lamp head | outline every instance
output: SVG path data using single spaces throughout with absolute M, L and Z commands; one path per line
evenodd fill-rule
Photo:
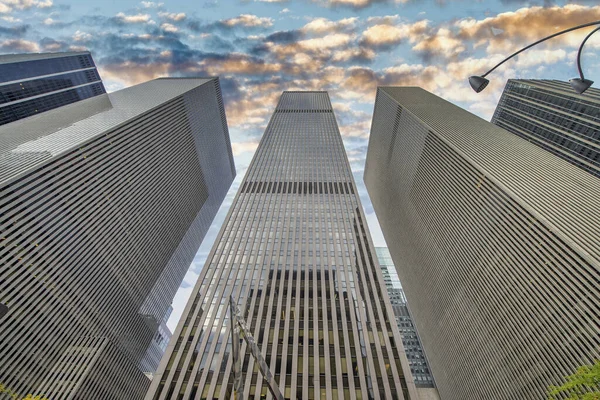
M 480 76 L 472 76 L 470 77 L 469 78 L 469 82 L 474 91 L 478 93 L 485 89 L 489 83 L 489 80 Z
M 575 91 L 579 94 L 581 94 L 587 90 L 594 82 L 590 80 L 582 78 L 574 78 L 569 80 L 569 82 L 574 91 Z

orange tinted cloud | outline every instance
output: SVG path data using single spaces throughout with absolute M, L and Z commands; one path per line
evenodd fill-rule
M 0 42 L 0 50 L 6 52 L 39 52 L 40 49 L 38 44 L 34 42 L 26 40 L 20 39 L 9 39 Z
M 316 18 L 312 20 L 304 26 L 301 30 L 306 33 L 329 33 L 338 32 L 354 28 L 359 18 L 354 17 L 352 18 L 347 18 L 340 20 L 336 21 L 332 21 L 325 18 Z
M 148 14 L 143 14 L 127 15 L 121 12 L 119 12 L 116 16 L 116 18 L 120 21 L 124 23 L 146 23 L 150 21 L 152 17 Z
M 222 75 L 235 73 L 240 74 L 269 74 L 281 72 L 284 67 L 278 63 L 271 63 L 259 61 L 253 59 L 244 54 L 236 53 L 231 55 L 227 58 L 219 59 L 208 58 L 199 63 L 199 66 L 203 68 L 210 75 Z
M 378 23 L 366 29 L 362 35 L 362 44 L 369 45 L 375 47 L 388 47 L 400 44 L 403 40 L 407 40 L 412 43 L 417 41 L 423 38 L 428 30 L 429 21 L 423 20 L 410 24 L 395 24 L 396 16 L 390 16 L 386 17 L 381 17 L 369 18 L 373 22 Z
M 590 21 L 600 20 L 600 6 L 586 6 L 569 4 L 562 7 L 557 6 L 549 7 L 525 7 L 513 12 L 502 13 L 482 20 L 466 19 L 457 22 L 459 39 L 474 41 L 476 45 L 488 46 L 488 52 L 505 52 L 519 47 L 561 30 Z M 566 44 L 573 46 L 578 46 L 584 34 L 590 30 L 583 30 L 578 33 L 566 34 L 548 42 L 548 46 Z
M 139 64 L 128 61 L 120 64 L 107 64 L 99 67 L 102 78 L 106 80 L 112 80 L 120 82 L 127 86 L 140 83 L 163 76 L 167 76 L 171 65 L 168 63 Z

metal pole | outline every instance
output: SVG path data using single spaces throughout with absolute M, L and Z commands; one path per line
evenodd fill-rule
M 234 357 L 234 393 L 238 390 L 241 394 L 243 390 L 241 379 L 239 349 L 239 336 L 240 332 L 247 345 L 251 355 L 255 358 L 257 364 L 269 391 L 275 400 L 285 400 L 278 386 L 255 341 L 243 318 L 238 314 L 238 310 L 232 296 L 230 296 L 230 312 L 236 333 L 234 333 L 234 328 L 232 325 L 232 340 L 238 345 L 237 349 L 231 351 Z M 239 383 L 235 380 L 239 380 Z
M 600 30 L 600 26 L 588 34 L 581 44 L 578 51 L 577 58 L 577 64 L 578 70 L 581 80 L 585 80 L 584 75 L 582 71 L 581 64 L 581 56 L 584 45 L 589 38 L 590 37 L 596 32 Z
M 238 400 L 238 392 L 241 397 L 243 394 L 243 389 L 241 375 L 241 361 L 239 355 L 239 347 L 240 335 L 239 337 L 240 328 L 238 322 L 238 318 L 234 304 L 234 300 L 232 296 L 230 296 L 230 307 L 231 330 L 232 350 L 233 372 L 234 377 L 233 388 L 233 394 L 234 400 Z

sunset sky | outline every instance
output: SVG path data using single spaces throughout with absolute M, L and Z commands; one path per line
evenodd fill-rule
M 505 83 L 508 78 L 568 79 L 577 76 L 575 61 L 578 46 L 589 30 L 581 30 L 552 40 L 507 63 L 490 75 L 491 85 L 483 92 L 475 95 L 466 80 L 469 75 L 482 73 L 513 51 L 553 32 L 600 18 L 599 1 L 445 0 L 227 0 L 167 1 L 163 3 L 140 1 L 0 0 L 0 53 L 45 52 L 90 50 L 109 92 L 162 76 L 220 76 L 221 83 L 238 175 L 174 302 L 174 311 L 168 326 L 174 328 L 232 199 L 246 170 L 280 94 L 285 90 L 328 90 L 330 95 L 376 245 L 385 245 L 362 180 L 363 169 L 377 84 L 420 86 L 486 119 L 490 119 Z M 582 61 L 585 77 L 600 83 L 600 33 L 588 40 Z

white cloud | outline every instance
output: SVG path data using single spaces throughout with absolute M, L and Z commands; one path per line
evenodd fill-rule
M 253 152 L 257 149 L 258 145 L 258 141 L 248 141 L 244 142 L 232 142 L 232 151 L 234 156 L 237 156 L 244 152 Z M 258 122 L 262 122 L 263 120 L 262 119 Z
M 312 20 L 303 27 L 302 31 L 309 33 L 324 33 L 337 32 L 355 27 L 358 18 L 354 17 L 352 18 L 347 18 L 340 20 L 336 21 L 332 21 L 325 18 L 316 18 Z
M 5 52 L 12 52 L 16 51 L 23 52 L 39 52 L 40 50 L 39 46 L 37 43 L 26 40 L 20 39 L 8 39 L 0 42 L 0 51 Z
M 15 23 L 22 22 L 22 20 L 17 18 L 15 18 L 11 16 L 4 16 L 0 18 L 3 20 L 11 23 Z M 0 4 L 0 13 L 2 12 L 1 10 L 2 4 Z
M 169 23 L 164 23 L 160 26 L 164 31 L 169 32 L 177 32 L 178 30 L 179 29 L 175 26 Z
M 162 12 L 158 12 L 158 16 L 165 19 L 176 22 L 184 20 L 186 18 L 186 14 L 182 12 L 183 13 L 174 13 Z
M 0 13 L 4 13 L 4 14 L 12 12 L 15 9 L 19 10 L 23 10 L 33 8 L 50 8 L 54 3 L 50 0 L 0 0 Z
M 115 17 L 125 23 L 146 23 L 150 21 L 151 20 L 151 16 L 149 14 L 145 14 L 127 15 L 122 12 L 119 12 Z
M 163 3 L 158 3 L 147 1 L 141 1 L 142 6 L 145 8 L 156 8 L 161 7 L 165 4 Z
M 78 42 L 81 41 L 86 41 L 91 40 L 93 36 L 91 34 L 78 30 L 77 30 L 73 36 L 73 40 Z
M 231 27 L 235 26 L 256 27 L 269 27 L 273 25 L 273 19 L 266 17 L 259 17 L 255 15 L 247 14 L 243 14 L 237 17 L 228 19 L 221 22 L 225 25 Z

